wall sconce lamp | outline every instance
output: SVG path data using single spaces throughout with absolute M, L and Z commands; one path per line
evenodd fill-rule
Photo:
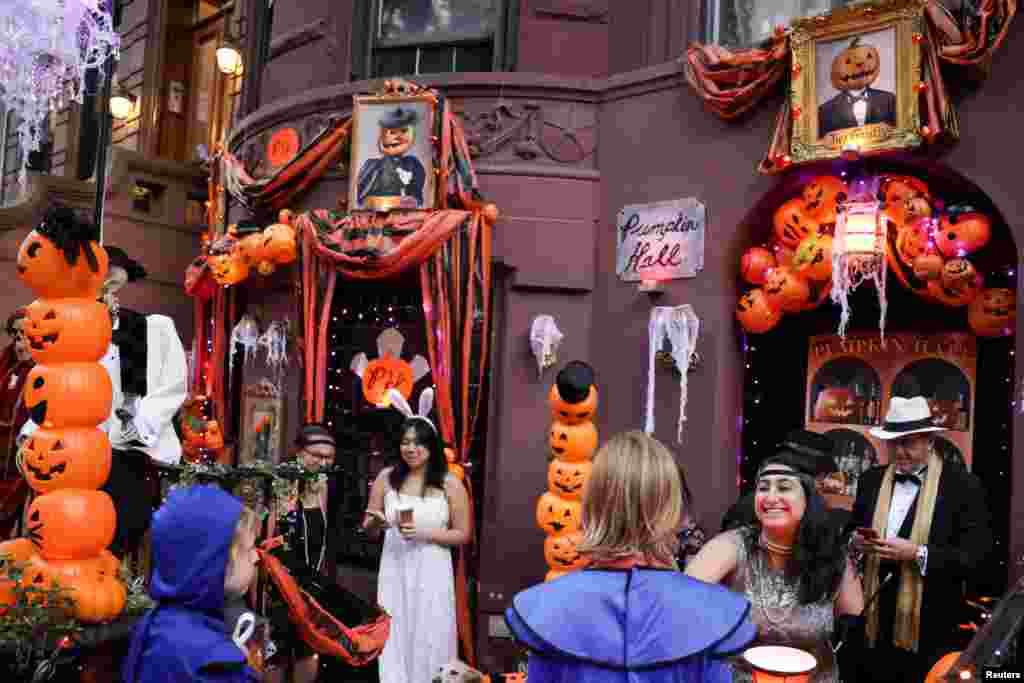
M 658 296 L 664 293 L 665 289 L 664 281 L 651 279 L 642 279 L 638 286 L 638 292 L 647 294 L 652 297 Z
M 761 646 L 748 649 L 741 656 L 753 669 L 753 677 L 754 683 L 808 683 L 810 677 L 817 665 L 817 659 L 808 652 L 795 648 L 780 646 Z
M 220 71 L 226 75 L 240 75 L 243 69 L 242 54 L 237 42 L 233 37 L 230 32 L 227 32 L 216 52 L 217 65 Z
M 115 87 L 109 102 L 109 108 L 111 116 L 115 119 L 123 121 L 129 119 L 134 112 L 137 99 L 129 90 L 122 85 L 115 83 Z

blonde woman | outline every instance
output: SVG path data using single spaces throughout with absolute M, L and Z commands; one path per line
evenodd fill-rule
M 591 558 L 589 568 L 518 593 L 505 617 L 515 637 L 531 651 L 528 678 L 531 683 L 582 681 L 589 683 L 676 681 L 724 683 L 732 679 L 723 658 L 741 651 L 755 636 L 747 600 L 723 588 L 687 577 L 678 571 L 675 559 L 683 510 L 679 472 L 671 454 L 661 443 L 641 432 L 633 431 L 614 436 L 597 453 L 583 504 L 583 541 L 579 549 Z

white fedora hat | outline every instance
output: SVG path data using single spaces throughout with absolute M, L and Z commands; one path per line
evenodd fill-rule
M 883 440 L 889 440 L 903 437 L 914 434 L 943 431 L 947 428 L 935 426 L 927 400 L 921 396 L 911 398 L 893 397 L 890 401 L 887 413 L 881 427 L 872 428 L 869 433 L 876 438 Z

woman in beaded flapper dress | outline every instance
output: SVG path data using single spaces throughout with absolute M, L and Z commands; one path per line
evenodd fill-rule
M 758 628 L 757 645 L 783 645 L 808 651 L 817 659 L 817 666 L 811 678 L 812 683 L 839 683 L 840 677 L 832 645 L 832 638 L 837 616 L 859 615 L 865 606 L 861 583 L 848 558 L 838 530 L 828 522 L 826 502 L 816 490 L 813 478 L 798 469 L 783 450 L 766 460 L 759 468 L 755 500 L 756 522 L 718 535 L 708 542 L 687 568 L 688 575 L 709 582 L 721 582 L 748 598 L 753 606 L 751 615 Z M 745 683 L 752 680 L 751 672 L 742 659 L 734 660 L 734 682 Z

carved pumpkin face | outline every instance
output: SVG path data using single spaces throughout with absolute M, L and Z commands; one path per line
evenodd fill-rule
M 222 286 L 230 286 L 244 281 L 249 276 L 249 264 L 239 251 L 234 251 L 229 253 L 211 255 L 208 260 L 214 280 Z
M 969 260 L 960 258 L 947 261 L 944 266 L 941 278 L 943 287 L 949 290 L 953 291 L 972 286 L 975 280 L 977 273 L 975 267 Z
M 944 265 L 944 260 L 938 254 L 930 253 L 925 253 L 915 258 L 913 262 L 914 276 L 921 280 L 927 281 L 938 280 L 941 276 Z
M 110 377 L 106 369 L 98 363 L 65 363 L 57 365 L 36 365 L 27 376 L 24 392 L 24 402 L 32 420 L 38 425 L 49 427 L 84 427 L 95 426 L 104 422 L 110 414 L 112 397 L 112 387 Z
M 815 421 L 828 422 L 847 423 L 851 421 L 855 406 L 855 398 L 852 392 L 848 389 L 840 387 L 829 387 L 821 391 L 818 395 L 814 411 Z
M 753 247 L 745 251 L 741 259 L 741 276 L 748 283 L 755 286 L 763 285 L 767 277 L 768 271 L 777 265 L 775 256 L 770 250 L 760 247 Z
M 789 267 L 780 266 L 771 270 L 763 289 L 768 305 L 774 308 L 787 312 L 798 312 L 809 302 L 810 291 L 806 281 L 798 275 Z
M 925 199 L 930 208 L 930 192 L 926 183 L 912 176 L 897 176 L 886 176 L 881 182 L 879 190 L 879 198 L 882 203 L 885 215 L 899 226 L 903 226 L 908 222 L 907 211 L 912 200 L 919 198 Z
M 581 500 L 592 468 L 592 462 L 566 462 L 556 459 L 549 464 L 548 477 L 548 485 L 549 491 L 569 500 Z
M 577 403 L 568 403 L 562 399 L 556 382 L 549 392 L 549 403 L 551 404 L 553 420 L 570 426 L 579 424 L 585 421 L 591 421 L 596 411 L 598 396 L 597 386 L 591 386 L 585 399 Z
M 264 230 L 264 249 L 269 259 L 280 265 L 291 263 L 297 259 L 297 247 L 295 230 L 289 225 L 282 223 L 277 223 L 269 226 Z
M 577 548 L 582 539 L 582 532 L 573 533 L 546 537 L 544 545 L 544 553 L 545 559 L 551 569 L 562 571 L 572 571 L 586 566 L 589 562 L 587 558 L 579 553 Z
M 573 533 L 579 531 L 581 527 L 581 505 L 579 501 L 566 500 L 547 491 L 538 500 L 536 511 L 536 522 L 547 534 L 554 535 L 566 533 Z
M 975 299 L 982 289 L 984 284 L 984 279 L 971 263 L 965 259 L 954 259 L 946 262 L 939 280 L 928 282 L 927 292 L 931 297 L 948 306 L 957 307 L 965 306 Z
M 832 224 L 836 222 L 837 206 L 847 201 L 849 190 L 847 183 L 835 176 L 819 176 L 807 183 L 802 191 L 803 207 L 805 214 L 814 221 L 823 224 Z
M 795 249 L 804 238 L 817 233 L 818 224 L 804 212 L 803 199 L 795 198 L 786 202 L 776 210 L 773 216 L 774 233 L 777 240 L 786 247 Z
M 935 237 L 936 245 L 941 253 L 948 258 L 962 257 L 975 252 L 987 244 L 991 236 L 991 222 L 988 217 L 980 213 L 972 212 L 944 215 L 940 220 L 940 224 Z
M 859 90 L 869 87 L 879 77 L 880 59 L 877 49 L 870 45 L 860 43 L 859 39 L 855 38 L 848 47 L 839 53 L 834 59 L 831 66 L 831 81 L 834 88 L 840 91 Z
M 573 425 L 569 425 L 559 422 L 554 422 L 551 427 L 549 442 L 552 455 L 557 459 L 569 462 L 581 462 L 591 459 L 597 447 L 598 439 L 597 431 L 592 421 L 586 421 Z
M 39 549 L 40 555 L 47 560 L 68 560 L 95 557 L 112 542 L 116 526 L 116 512 L 111 498 L 103 491 L 73 489 L 56 491 L 37 497 L 29 508 L 27 520 L 28 537 Z
M 266 239 L 262 232 L 258 232 L 247 235 L 240 242 L 238 247 L 251 267 L 258 267 L 265 262 L 271 266 L 271 273 L 273 268 L 273 264 L 270 260 L 268 253 L 264 246 Z
M 105 304 L 91 299 L 66 298 L 51 300 L 38 299 L 27 307 L 24 327 L 34 360 L 40 364 L 71 362 L 97 362 L 104 356 L 111 341 L 112 327 L 110 315 Z
M 0 542 L 0 616 L 6 613 L 5 607 L 14 604 L 16 597 L 14 593 L 15 582 L 6 578 L 9 570 L 13 564 L 25 565 L 35 553 L 35 547 L 28 539 L 20 538 L 11 540 Z
M 73 614 L 80 621 L 87 623 L 100 623 L 109 621 L 121 614 L 126 602 L 127 590 L 123 583 L 115 576 L 103 575 L 94 576 L 84 575 L 73 579 L 65 578 L 57 580 L 68 590 L 73 606 Z
M 1014 290 L 1002 288 L 990 288 L 982 291 L 970 304 L 968 308 L 968 321 L 972 330 L 978 335 L 987 337 L 1006 336 L 1014 334 L 1016 326 L 1016 296 Z
M 88 243 L 95 260 L 97 270 L 91 268 L 83 247 L 79 251 L 75 265 L 69 264 L 61 250 L 48 238 L 33 230 L 21 244 L 17 258 L 18 277 L 42 299 L 77 298 L 97 299 L 107 274 L 109 258 L 105 250 L 94 242 Z
M 99 429 L 86 427 L 70 427 L 61 429 L 38 428 L 24 444 L 20 451 L 22 471 L 30 487 L 37 492 L 44 493 L 66 488 L 99 489 L 106 483 L 111 467 L 111 445 L 106 434 Z
M 783 315 L 781 311 L 770 306 L 762 289 L 756 288 L 746 293 L 740 297 L 736 310 L 736 316 L 742 327 L 748 332 L 757 334 L 767 332 L 778 324 Z
M 904 264 L 911 266 L 918 257 L 926 253 L 929 248 L 930 237 L 927 222 L 921 221 L 905 225 L 899 229 L 896 242 L 897 255 Z
M 827 235 L 815 235 L 804 239 L 798 247 L 793 262 L 793 267 L 796 273 L 800 276 L 816 282 L 824 282 L 831 279 L 832 269 L 832 248 L 833 238 Z
M 406 154 L 415 142 L 415 128 L 411 126 L 398 128 L 383 128 L 380 134 L 379 143 L 380 151 L 387 156 L 400 156 Z

